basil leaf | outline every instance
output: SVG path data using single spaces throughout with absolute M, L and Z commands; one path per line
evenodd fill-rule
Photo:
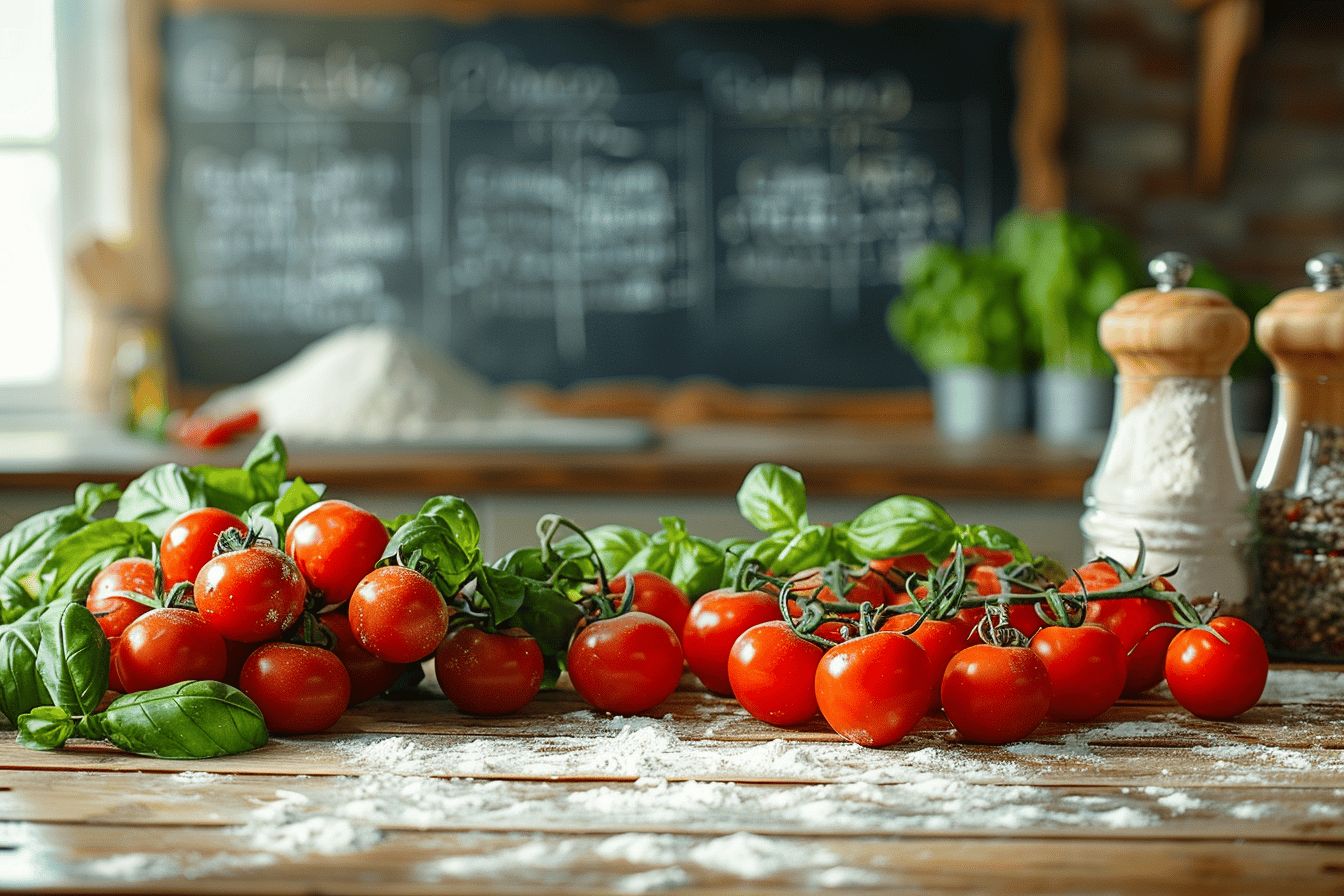
M 17 724 L 19 717 L 37 707 L 48 704 L 52 701 L 37 670 L 37 655 L 41 637 L 39 623 L 35 620 L 9 625 L 0 630 L 0 712 L 13 724 Z
M 48 555 L 56 545 L 88 524 L 88 519 L 76 504 L 39 513 L 20 522 L 0 539 L 0 622 L 7 623 L 19 618 L 38 603 L 36 582 L 32 580 L 41 568 Z
M 547 578 L 548 572 L 542 562 L 541 548 L 537 547 L 524 547 L 515 549 L 494 562 L 491 567 L 497 570 L 518 576 L 540 580 Z
M 670 579 L 674 563 L 670 547 L 665 539 L 654 536 L 646 546 L 631 556 L 621 568 L 614 573 L 608 570 L 611 575 L 649 571 L 657 573 Z
M 487 567 L 481 569 L 477 578 L 476 597 L 485 603 L 491 614 L 491 623 L 497 627 L 516 614 L 523 605 L 527 595 L 526 580 L 512 574 Z
M 36 750 L 54 750 L 62 746 L 75 731 L 76 725 L 69 712 L 57 706 L 42 706 L 20 716 L 18 720 L 18 744 L 24 748 Z
M 100 484 L 86 482 L 79 485 L 76 490 L 75 497 L 75 508 L 80 515 L 87 519 L 91 520 L 93 516 L 105 503 L 118 500 L 123 494 L 122 489 L 114 483 L 104 483 Z
M 241 468 L 227 468 L 199 465 L 191 468 L 189 472 L 198 479 L 207 504 L 241 515 L 258 503 L 278 500 L 286 476 L 287 452 L 281 439 L 274 433 L 266 433 L 248 455 Z
M 584 532 L 595 548 L 608 574 L 613 576 L 626 565 L 633 556 L 648 545 L 651 539 L 647 533 L 633 527 L 610 524 L 596 527 Z M 571 536 L 555 544 L 556 551 L 566 558 L 588 557 L 590 553 L 588 546 L 578 536 Z
M 457 541 L 453 525 L 443 517 L 432 515 L 416 517 L 404 525 L 392 536 L 384 553 L 385 557 L 397 556 L 429 577 L 445 597 L 451 597 L 457 593 L 463 584 L 475 575 L 480 568 L 481 560 L 479 549 L 473 546 L 468 550 Z
M 582 617 L 582 609 L 563 595 L 541 582 L 523 579 L 524 598 L 513 617 L 503 627 L 519 627 L 525 630 L 536 640 L 543 655 L 548 660 L 562 655 L 567 651 L 570 640 L 579 621 Z
M 281 545 L 288 529 L 298 515 L 308 507 L 320 501 L 325 489 L 323 485 L 313 486 L 296 476 L 293 481 L 287 484 L 277 500 L 260 502 L 249 509 L 248 516 L 259 515 L 269 520 L 276 528 Z
M 889 498 L 865 510 L 849 524 L 845 538 L 846 546 L 857 559 L 864 562 L 908 554 L 945 555 L 955 542 L 955 523 L 949 514 L 935 502 L 919 497 L 904 495 Z
M 237 754 L 259 748 L 267 742 L 268 736 L 261 712 L 245 694 L 230 685 L 214 681 L 188 681 L 153 690 L 126 695 L 112 702 L 104 712 L 86 716 L 76 729 L 79 736 L 109 741 L 127 752 L 163 759 L 200 759 Z
M 151 468 L 128 485 L 118 505 L 115 517 L 119 521 L 143 523 L 157 536 L 161 537 L 176 518 L 189 509 L 206 506 L 207 502 L 205 486 L 200 476 L 189 468 L 171 463 Z
M 114 560 L 130 557 L 149 557 L 159 540 L 147 526 L 139 522 L 125 522 L 114 518 L 91 523 L 63 539 L 52 548 L 38 573 L 40 601 L 46 603 L 61 599 L 84 599 L 94 577 Z
M 458 544 L 468 553 L 479 547 L 481 531 L 478 519 L 473 509 L 463 498 L 449 495 L 430 498 L 420 509 L 418 516 L 434 516 L 443 520 L 448 526 Z
M 108 682 L 110 649 L 108 641 L 93 614 L 79 603 L 63 603 L 48 608 L 39 619 L 40 642 L 37 650 L 36 667 L 43 684 L 50 696 L 50 702 L 72 713 L 85 714 L 97 707 L 107 689 Z
M 750 544 L 741 551 L 734 562 L 726 563 L 721 586 L 733 588 L 744 565 L 751 563 L 759 564 L 763 571 L 773 572 L 780 553 L 796 536 L 791 533 L 780 533 Z
M 772 568 L 775 573 L 781 575 L 790 575 L 814 567 L 822 566 L 831 560 L 835 545 L 833 533 L 830 527 L 818 525 L 810 525 L 797 533 L 781 548 L 774 560 Z
M 954 539 L 964 547 L 976 546 L 997 550 L 1011 551 L 1015 561 L 1028 564 L 1033 562 L 1034 556 L 1021 538 L 1006 530 L 996 526 L 982 524 L 957 526 Z
M 737 493 L 737 503 L 742 516 L 763 533 L 796 532 L 808 525 L 805 488 L 801 474 L 786 466 L 765 463 L 756 465 L 747 475 Z
M 662 517 L 660 521 L 664 530 L 653 538 L 664 541 L 672 561 L 671 570 L 666 576 L 693 601 L 709 591 L 717 588 L 723 576 L 725 554 L 715 542 L 688 533 L 684 520 L 676 517 Z

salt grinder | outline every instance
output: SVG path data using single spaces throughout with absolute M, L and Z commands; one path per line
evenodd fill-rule
M 1247 344 L 1250 328 L 1248 316 L 1218 292 L 1187 287 L 1193 266 L 1185 255 L 1168 251 L 1151 260 L 1148 268 L 1157 288 L 1135 290 L 1121 297 L 1100 319 L 1100 342 L 1117 366 L 1115 406 L 1109 436 L 1097 469 L 1085 490 L 1081 529 L 1091 552 L 1104 554 L 1129 565 L 1137 560 L 1140 536 L 1147 551 L 1145 573 L 1179 570 L 1171 577 L 1176 588 L 1191 596 L 1218 594 L 1227 613 L 1256 617 L 1249 551 L 1253 529 L 1249 490 L 1231 427 L 1228 370 Z

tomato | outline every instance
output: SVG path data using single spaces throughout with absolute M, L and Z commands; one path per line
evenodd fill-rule
M 687 664 L 710 692 L 727 696 L 733 692 L 728 678 L 728 657 L 734 643 L 743 632 L 755 625 L 777 619 L 781 616 L 777 598 L 760 591 L 737 592 L 731 589 L 722 589 L 706 593 L 695 603 L 685 621 L 681 636 Z
M 385 693 L 396 681 L 406 668 L 405 664 L 387 662 L 372 655 L 362 647 L 353 632 L 346 613 L 341 612 L 323 613 L 319 620 L 334 634 L 337 643 L 332 649 L 347 670 L 351 683 L 350 706 L 356 705 Z
M 210 448 L 226 445 L 239 437 L 257 429 L 261 421 L 259 412 L 254 409 L 248 409 L 228 416 L 216 417 L 199 414 L 194 414 L 179 425 L 174 434 L 180 443 L 189 447 Z
M 970 742 L 997 745 L 1019 740 L 1034 731 L 1046 716 L 1051 702 L 1050 679 L 1044 664 L 1034 652 L 1024 647 L 1001 647 L 982 643 L 964 649 L 953 658 L 946 671 L 941 686 L 944 711 L 962 739 Z
M 1217 720 L 1230 719 L 1253 707 L 1262 695 L 1267 681 L 1268 657 L 1264 641 L 1253 626 L 1236 617 L 1217 617 L 1207 624 L 1214 631 L 1191 629 L 1180 631 L 1172 640 L 1166 652 L 1165 673 L 1173 698 L 1191 713 L 1202 718 Z M 1228 643 L 1222 643 L 1213 631 L 1225 638 Z
M 117 653 L 120 642 L 120 636 L 109 638 L 109 675 L 108 690 L 125 693 L 125 689 L 124 685 L 121 681 L 117 661 Z
M 150 606 L 116 594 L 116 592 L 130 592 L 149 598 L 155 597 L 155 575 L 152 561 L 141 558 L 124 558 L 111 563 L 95 576 L 90 586 L 86 607 L 96 618 L 105 635 L 110 639 L 118 637 L 132 621 L 150 611 Z
M 778 726 L 798 725 L 812 718 L 819 711 L 815 690 L 816 669 L 823 656 L 822 648 L 798 635 L 789 623 L 781 619 L 751 627 L 737 639 L 729 655 L 728 672 L 733 694 L 746 711 L 759 720 Z
M 571 644 L 567 656 L 567 669 L 572 683 L 584 700 L 599 710 L 620 714 L 631 714 L 645 712 L 663 702 L 676 688 L 682 672 L 683 654 L 677 635 L 663 620 L 643 612 L 633 610 L 614 617 L 593 622 L 580 630 Z
M 869 568 L 883 575 L 889 574 L 894 570 L 901 573 L 914 574 L 923 574 L 932 570 L 933 565 L 924 554 L 910 554 L 869 561 Z
M 350 695 L 350 679 L 345 667 L 334 653 L 315 646 L 276 642 L 263 645 L 254 651 L 243 666 L 238 687 L 260 708 L 268 730 L 276 734 L 311 734 L 327 730 L 338 720 L 348 706 Z
M 825 653 L 816 669 L 814 681 L 816 702 L 824 719 L 842 737 L 866 747 L 882 747 L 899 741 L 912 729 L 928 709 L 932 684 L 930 663 L 922 647 L 912 639 L 896 632 L 880 631 L 839 644 Z
M 163 572 L 165 590 L 170 590 L 180 582 L 195 582 L 200 570 L 213 556 L 219 536 L 230 528 L 242 533 L 246 531 L 246 524 L 232 513 L 216 508 L 205 507 L 186 511 L 171 524 L 163 536 L 160 547 L 160 561 Z
M 1118 700 L 1125 686 L 1128 664 L 1123 645 L 1119 638 L 1106 628 L 1093 624 L 1085 624 L 1079 627 L 1047 626 L 1037 632 L 1030 642 L 1030 648 L 1043 662 L 1050 678 L 1051 702 L 1048 717 L 1059 721 L 1086 721 L 1101 715 Z
M 926 708 L 927 712 L 937 712 L 941 707 L 941 682 L 947 666 L 953 657 L 966 646 L 970 633 L 968 626 L 958 618 L 947 620 L 926 619 L 913 634 L 907 635 L 924 649 L 930 666 L 930 698 Z M 903 632 L 914 625 L 920 614 L 911 612 L 897 615 L 887 620 L 881 628 L 885 631 Z
M 463 713 L 487 716 L 503 715 L 515 712 L 528 704 L 539 692 L 544 673 L 543 655 L 535 639 L 520 629 L 491 633 L 472 627 L 463 627 L 449 633 L 435 653 L 435 671 L 437 680 L 446 697 Z
M 242 668 L 246 661 L 257 647 L 257 643 L 245 643 L 225 639 L 227 662 L 225 675 L 223 681 L 236 686 L 239 680 Z
M 194 586 L 194 601 L 202 617 L 226 639 L 247 643 L 255 643 L 276 638 L 298 620 L 305 607 L 306 587 L 295 564 L 286 554 L 264 543 L 215 556 L 201 568 Z
M 977 593 L 984 596 L 1003 594 L 1003 583 L 1000 577 L 1003 568 L 982 563 L 975 566 L 969 571 L 968 579 L 975 587 Z M 1029 638 L 1045 624 L 1036 611 L 1034 604 L 1014 604 L 1008 606 L 1009 624 Z M 986 613 L 979 607 L 960 610 L 957 616 L 970 627 L 970 641 L 977 644 L 981 641 L 977 627 Z M 1010 592 L 1016 594 L 1029 593 L 1023 586 L 1013 585 Z
M 447 633 L 450 611 L 434 584 L 420 573 L 408 568 L 389 566 L 373 570 L 360 581 L 349 602 L 348 615 L 351 627 L 361 646 L 378 659 L 394 663 L 418 662 L 432 654 Z
M 377 516 L 345 501 L 325 500 L 312 505 L 298 515 L 289 528 L 285 541 L 285 551 L 293 557 L 309 587 L 322 593 L 328 606 L 348 601 L 356 587 L 374 568 L 390 540 L 386 528 Z
M 634 609 L 654 616 L 663 620 L 677 633 L 681 632 L 691 608 L 691 603 L 686 594 L 672 582 L 658 573 L 647 571 L 634 572 Z M 609 580 L 609 594 L 623 596 L 628 582 L 623 574 Z M 619 599 L 613 602 L 618 609 L 620 605 Z
M 114 661 L 123 691 L 129 693 L 152 689 L 188 680 L 224 680 L 227 668 L 227 653 L 224 640 L 198 613 L 180 608 L 159 608 L 142 615 L 129 625 L 118 640 Z
M 878 608 L 892 601 L 894 593 L 891 587 L 879 572 L 869 569 L 857 577 L 849 579 L 849 589 L 842 599 L 853 604 L 871 603 Z M 809 596 L 825 602 L 834 602 L 840 599 L 834 593 L 824 582 L 823 571 L 819 568 L 812 568 L 796 574 L 789 579 L 793 585 L 792 592 L 796 597 Z M 792 612 L 797 615 L 796 607 Z

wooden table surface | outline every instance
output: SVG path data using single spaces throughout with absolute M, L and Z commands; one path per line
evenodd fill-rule
M 1029 742 L 996 749 L 958 743 L 942 718 L 929 718 L 899 745 L 877 752 L 843 743 L 819 723 L 787 732 L 756 723 L 731 702 L 685 686 L 650 718 L 615 719 L 592 713 L 566 689 L 545 694 L 519 717 L 486 721 L 462 717 L 443 700 L 376 701 L 350 712 L 331 734 L 279 739 L 249 755 L 199 762 L 155 761 L 87 742 L 53 754 L 24 751 L 5 735 L 0 752 L 0 886 L 23 893 L 590 893 L 693 889 L 700 892 L 897 892 L 1315 894 L 1344 892 L 1344 668 L 1275 668 L 1263 703 L 1234 724 L 1196 721 L 1160 695 L 1119 705 L 1093 724 L 1045 724 Z

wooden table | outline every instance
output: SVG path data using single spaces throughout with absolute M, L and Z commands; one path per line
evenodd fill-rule
M 20 892 L 215 893 L 625 893 L 689 887 L 705 892 L 900 892 L 1314 894 L 1344 892 L 1344 668 L 1278 668 L 1262 704 L 1234 723 L 1200 723 L 1160 696 L 1121 704 L 1089 726 L 1044 725 L 1029 743 L 994 749 L 957 743 L 942 718 L 929 719 L 897 747 L 873 752 L 841 742 L 818 723 L 790 732 L 751 721 L 734 703 L 685 686 L 651 719 L 614 719 L 589 712 L 569 691 L 548 692 L 518 718 L 479 721 L 456 714 L 444 700 L 376 701 L 349 713 L 329 735 L 281 740 L 249 755 L 195 763 L 148 760 L 87 743 L 55 753 L 25 752 L 6 735 L 0 751 L 0 885 Z

